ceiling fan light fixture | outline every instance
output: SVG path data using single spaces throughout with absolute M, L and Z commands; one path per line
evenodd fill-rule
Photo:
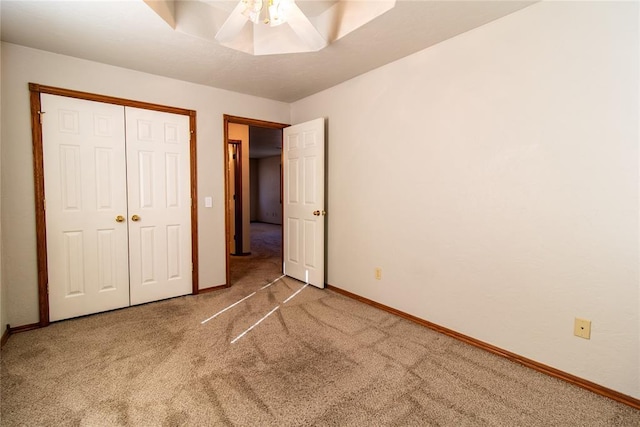
M 242 13 L 247 19 L 255 24 L 263 23 L 272 26 L 277 26 L 287 22 L 287 14 L 290 4 L 295 0 L 242 0 L 243 5 L 245 6 Z
M 393 8 L 397 0 L 377 0 L 373 1 L 355 0 L 337 0 L 319 2 L 326 8 L 320 13 L 307 16 L 295 0 L 238 0 L 234 8 L 215 34 L 215 40 L 224 46 L 256 56 L 310 52 L 318 51 Z M 199 0 L 203 2 L 212 3 L 212 0 Z
M 277 26 L 287 22 L 288 12 L 290 7 L 294 0 L 269 0 L 269 26 Z
M 260 23 L 262 13 L 264 8 L 263 5 L 263 0 L 241 0 L 245 7 L 242 13 L 247 19 L 255 24 Z

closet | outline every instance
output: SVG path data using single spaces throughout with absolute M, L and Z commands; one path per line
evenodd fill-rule
M 49 320 L 54 321 L 192 293 L 192 239 L 191 214 L 190 116 L 43 93 L 40 97 L 40 119 L 42 131 L 42 159 L 44 190 L 44 211 L 46 234 L 46 262 Z

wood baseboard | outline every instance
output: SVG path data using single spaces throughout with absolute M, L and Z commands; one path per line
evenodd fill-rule
M 9 331 L 9 335 L 12 335 L 16 333 L 24 332 L 41 328 L 42 326 L 38 323 L 31 323 L 33 324 L 29 324 L 16 327 L 9 327 L 8 329 Z
M 12 327 L 8 325 L 0 340 L 0 348 L 4 346 L 8 340 L 10 335 L 14 335 L 13 334 L 27 331 L 41 328 L 43 326 L 39 323 L 32 323 L 34 324 L 29 324 L 16 327 Z
M 199 289 L 197 294 L 209 293 L 210 292 L 226 289 L 230 287 L 229 285 L 223 284 L 224 285 L 220 285 L 209 287 L 210 288 Z
M 10 327 L 8 324 L 0 340 L 0 348 L 4 346 L 8 340 L 10 333 Z
M 377 302 L 342 289 L 328 284 L 327 288 L 338 293 L 411 321 L 461 341 L 510 360 L 540 372 L 565 381 L 588 390 L 594 393 L 604 396 L 637 409 L 640 409 L 640 400 L 584 379 L 500 348 L 428 321 Z

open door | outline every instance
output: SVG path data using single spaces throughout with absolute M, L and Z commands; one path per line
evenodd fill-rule
M 325 252 L 324 231 L 325 225 L 324 194 L 325 152 L 324 119 L 320 118 L 283 129 L 283 184 L 284 188 L 283 227 L 284 274 L 296 279 L 324 289 Z

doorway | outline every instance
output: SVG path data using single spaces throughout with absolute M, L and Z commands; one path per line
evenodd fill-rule
M 282 271 L 282 168 L 281 164 L 282 152 L 282 129 L 290 125 L 225 115 L 224 120 L 225 179 L 226 257 L 226 282 L 228 286 L 238 283 L 244 275 L 243 271 L 277 268 L 278 273 Z

